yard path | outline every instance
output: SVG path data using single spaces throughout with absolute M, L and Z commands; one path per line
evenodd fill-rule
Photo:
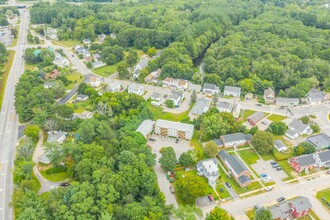
M 44 154 L 43 143 L 43 139 L 44 137 L 42 132 L 39 132 L 39 139 L 34 152 L 33 156 L 33 160 L 35 164 L 34 168 L 33 166 L 33 171 L 35 175 L 39 182 L 40 182 L 41 186 L 38 192 L 38 194 L 42 194 L 42 193 L 50 191 L 50 187 L 59 185 L 58 183 L 47 180 L 46 178 L 42 176 L 38 168 L 39 158 L 41 156 Z

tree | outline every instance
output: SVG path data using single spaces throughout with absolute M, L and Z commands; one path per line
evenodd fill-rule
M 136 51 L 134 50 L 130 50 L 128 55 L 127 57 L 127 61 L 126 61 L 128 65 L 132 66 L 133 65 L 137 63 L 138 59 L 138 55 Z
M 259 129 L 258 126 L 256 126 L 252 127 L 249 131 L 249 134 L 254 135 L 258 130 Z
M 267 131 L 268 131 L 273 134 L 276 135 L 284 135 L 287 129 L 287 127 L 285 123 L 283 122 L 272 122 L 267 129 Z
M 218 149 L 217 145 L 212 141 L 207 143 L 206 142 L 205 148 L 204 150 L 207 155 L 212 158 L 216 156 L 219 150 Z
M 320 132 L 320 128 L 318 124 L 314 123 L 311 123 L 310 126 L 313 131 L 313 133 L 317 133 Z
M 162 168 L 166 171 L 171 171 L 175 168 L 177 161 L 176 155 L 174 149 L 171 147 L 166 147 L 162 149 L 162 155 L 160 159 L 159 158 L 159 163 L 160 163 Z
M 129 73 L 127 65 L 128 64 L 122 63 L 118 65 L 117 69 L 119 76 L 120 79 L 126 79 L 128 77 Z
M 74 114 L 74 112 L 73 110 L 70 106 L 66 105 L 59 105 L 55 107 L 55 111 L 57 115 L 66 119 L 69 119 L 73 118 Z
M 216 93 L 212 95 L 212 101 L 215 106 L 218 102 L 219 101 L 219 97 L 217 93 Z
M 310 120 L 310 118 L 308 116 L 304 116 L 298 119 L 300 120 L 305 124 L 309 124 Z
M 177 219 L 184 220 L 196 220 L 196 216 L 201 217 L 203 216 L 203 213 L 201 209 L 195 206 L 185 205 L 187 206 L 180 206 L 176 209 L 174 209 L 173 213 L 175 218 Z
M 148 49 L 147 54 L 147 55 L 151 57 L 157 54 L 157 51 L 155 47 L 152 47 Z
M 207 220 L 234 220 L 234 219 L 230 214 L 229 215 L 227 211 L 219 207 L 215 207 L 211 212 L 207 214 L 206 219 Z
M 63 154 L 61 145 L 60 145 L 56 142 L 46 142 L 44 146 L 45 146 L 45 151 L 51 163 L 55 166 L 59 166 L 64 160 L 64 154 Z
M 264 131 L 257 131 L 255 135 L 252 137 L 251 142 L 251 143 L 257 151 L 261 154 L 266 154 L 272 151 L 274 144 L 274 137 L 271 133 Z
M 190 152 L 188 151 L 189 152 L 185 152 L 180 155 L 179 160 L 180 165 L 184 166 L 185 167 L 192 166 L 194 162 Z
M 192 94 L 191 95 L 191 101 L 190 99 L 191 104 L 195 103 L 197 100 L 197 94 L 196 90 L 193 90 Z
M 257 208 L 254 218 L 254 220 L 272 220 L 273 218 L 271 213 L 269 209 L 263 208 L 259 208 L 258 210 Z
M 34 142 L 38 141 L 39 137 L 39 133 L 40 129 L 38 126 L 34 125 L 29 125 L 28 127 L 27 125 L 25 132 L 24 132 L 27 137 L 31 138 Z
M 207 190 L 208 185 L 206 181 L 201 177 L 196 175 L 189 175 L 177 180 L 176 187 L 176 192 L 178 196 L 184 203 L 189 204 L 195 204 L 197 198 L 204 196 L 207 192 L 206 188 Z
M 310 154 L 315 152 L 316 150 L 315 146 L 312 144 L 308 142 L 302 142 L 300 143 L 295 147 L 294 148 L 295 155 L 298 156 L 305 154 Z
M 56 80 L 54 84 L 52 85 L 51 89 L 50 89 L 52 93 L 56 99 L 62 97 L 65 93 L 65 87 L 62 81 Z
M 173 100 L 169 99 L 168 98 L 165 102 L 166 107 L 170 108 L 174 108 L 175 107 L 174 102 Z

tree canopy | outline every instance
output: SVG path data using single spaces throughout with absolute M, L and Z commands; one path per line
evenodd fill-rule
M 274 137 L 271 133 L 264 131 L 257 131 L 251 140 L 251 143 L 258 152 L 258 153 L 263 154 L 264 154 L 268 153 L 272 151 L 274 146 Z

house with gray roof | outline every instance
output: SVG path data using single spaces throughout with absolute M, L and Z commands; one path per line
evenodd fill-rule
M 253 126 L 254 126 L 261 120 L 266 116 L 264 112 L 256 112 L 254 113 L 247 118 L 247 121 Z
M 308 100 L 311 104 L 319 104 L 323 102 L 325 98 L 325 93 L 321 91 L 314 88 L 313 88 L 311 89 L 310 89 L 306 96 Z
M 277 151 L 281 152 L 285 152 L 288 148 L 287 147 L 281 140 L 278 139 L 274 141 L 274 147 Z
M 143 86 L 135 83 L 132 83 L 132 84 L 128 86 L 128 93 L 132 94 L 136 94 L 142 96 L 144 94 L 144 90 L 145 91 Z
M 204 176 L 208 179 L 208 183 L 211 187 L 215 189 L 216 187 L 216 182 L 220 175 L 219 173 L 218 164 L 218 160 L 215 158 L 210 158 L 212 159 L 208 159 L 200 161 L 196 164 L 196 169 L 198 173 L 198 175 L 203 176 Z
M 330 150 L 326 150 L 326 151 L 319 152 L 314 154 L 314 158 L 316 166 L 321 168 L 324 167 L 329 168 L 330 166 Z
M 178 107 L 181 103 L 182 102 L 184 97 L 184 93 L 179 91 L 173 90 L 172 90 L 170 95 L 169 100 L 173 100 L 175 106 Z
M 272 88 L 268 87 L 270 88 L 264 90 L 264 97 L 263 95 L 266 104 L 274 104 L 275 102 L 275 93 Z
M 238 103 L 234 106 L 232 113 L 235 118 L 239 118 L 240 116 L 241 109 L 241 105 L 242 104 Z
M 53 81 L 46 81 L 44 84 L 44 88 L 47 89 L 53 88 L 51 87 L 53 86 L 55 82 Z
M 242 146 L 248 143 L 251 139 L 251 134 L 235 133 L 233 134 L 227 134 L 220 137 L 221 142 L 222 140 L 223 146 L 223 147 L 228 148 Z
M 188 90 L 189 92 L 193 92 L 195 90 L 198 94 L 201 90 L 201 85 L 190 83 L 188 85 Z
M 304 155 L 296 157 L 293 157 L 288 160 L 288 161 L 290 165 L 296 172 L 300 173 L 303 171 L 307 171 L 308 173 L 310 169 L 311 171 L 315 166 L 315 162 L 314 155 L 312 154 L 307 154 L 309 155 Z
M 306 141 L 314 145 L 317 150 L 321 150 L 330 147 L 330 138 L 327 134 L 323 133 L 319 133 L 321 134 L 314 135 L 307 138 Z
M 218 107 L 217 105 L 219 112 L 227 112 L 231 113 L 233 109 L 233 105 L 231 103 L 225 102 L 219 102 Z
M 38 160 L 39 162 L 47 165 L 51 163 L 50 158 L 49 158 L 47 153 L 45 153 L 39 157 Z
M 48 135 L 47 142 L 56 142 L 60 144 L 63 144 L 64 140 L 65 142 L 66 137 L 66 133 L 61 131 L 51 131 L 53 132 L 48 132 Z
M 278 220 L 283 220 L 290 219 L 290 205 L 287 201 L 283 201 L 285 202 L 279 203 L 277 204 L 268 208 L 272 215 L 272 218 Z
M 154 92 L 151 96 L 150 99 L 152 100 L 151 103 L 154 106 L 159 106 L 163 104 L 165 100 L 164 99 L 164 95 L 162 93 L 158 92 Z
M 157 119 L 155 126 L 155 131 L 154 129 L 155 134 L 159 135 L 172 137 L 184 139 L 191 140 L 194 130 L 194 125 L 177 122 L 170 121 L 164 120 L 159 119 L 158 121 Z
M 218 88 L 215 84 L 205 83 L 204 84 L 203 89 L 203 93 L 210 96 L 217 94 L 221 93 L 220 92 L 219 87 Z
M 109 82 L 106 88 L 106 91 L 109 92 L 119 92 L 121 89 L 121 83 L 118 81 L 112 81 L 110 82 Z
M 231 175 L 242 188 L 247 186 L 252 182 L 250 178 L 251 172 L 237 156 L 229 154 L 226 150 L 221 150 L 217 155 L 231 174 Z
M 278 106 L 287 107 L 291 107 L 299 105 L 299 99 L 297 98 L 285 98 L 277 97 L 279 98 L 275 98 L 276 105 Z
M 240 97 L 241 93 L 241 88 L 239 87 L 229 86 L 225 86 L 224 91 L 224 96 L 227 96 Z
M 80 94 L 79 93 L 76 97 L 76 101 L 78 102 L 82 101 L 86 101 L 89 97 L 88 95 Z
M 285 135 L 291 139 L 294 139 L 300 136 L 301 135 L 309 135 L 313 133 L 313 131 L 310 127 L 309 125 L 305 124 L 302 121 L 295 119 L 288 125 L 288 129 Z
M 294 198 L 277 204 L 273 206 L 269 207 L 269 209 L 272 214 L 272 219 L 280 220 L 293 219 L 297 219 L 302 217 L 308 215 L 312 206 L 308 198 L 301 196 L 299 196 Z
M 209 110 L 210 104 L 210 100 L 209 100 L 205 98 L 201 98 L 197 100 L 193 107 L 191 111 L 192 111 L 192 114 L 197 115 L 201 115 L 205 113 Z
M 139 125 L 139 126 L 136 131 L 136 132 L 140 132 L 147 140 L 149 136 L 153 130 L 155 123 L 156 122 L 149 119 L 145 120 Z

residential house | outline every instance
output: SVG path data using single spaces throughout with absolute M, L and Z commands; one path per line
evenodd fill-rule
M 239 118 L 241 110 L 241 106 L 238 102 L 234 107 L 232 113 L 235 118 Z
M 60 56 L 61 57 L 55 57 L 53 61 L 53 64 L 61 68 L 68 67 L 70 63 L 68 59 L 64 57 Z
M 274 147 L 277 151 L 282 152 L 288 151 L 286 150 L 288 149 L 287 146 L 280 140 L 278 139 L 274 141 Z
M 272 88 L 269 87 L 268 89 L 264 90 L 264 97 L 263 95 L 266 104 L 274 104 L 275 102 L 275 93 Z
M 101 59 L 101 55 L 98 53 L 94 53 L 96 54 L 92 54 L 92 56 L 95 62 L 96 61 L 97 61 Z
M 100 34 L 98 37 L 98 39 L 99 43 L 103 43 L 106 37 L 106 35 L 104 34 Z
M 233 109 L 233 105 L 231 103 L 225 102 L 219 102 L 218 107 L 217 105 L 219 112 L 227 112 L 231 113 Z
M 146 76 L 144 80 L 145 80 L 146 83 L 158 83 L 158 79 L 162 71 L 160 68 L 158 69 L 157 70 L 152 72 L 148 75 Z
M 173 90 L 172 90 L 170 95 L 169 100 L 173 100 L 174 105 L 177 107 L 180 105 L 183 100 L 184 96 L 184 93 L 179 91 Z
M 188 85 L 188 90 L 189 92 L 193 92 L 195 90 L 198 94 L 201 90 L 201 85 L 190 83 Z
M 155 126 L 155 134 L 165 136 L 174 137 L 184 139 L 191 140 L 194 130 L 194 125 L 181 123 L 179 122 L 175 122 L 164 120 L 157 120 Z
M 290 165 L 296 172 L 300 173 L 305 170 L 306 171 L 312 170 L 314 168 L 315 164 L 315 162 L 313 154 L 308 154 L 310 155 L 305 155 L 297 157 L 293 157 L 288 160 L 288 161 Z
M 133 83 L 129 85 L 128 88 L 128 93 L 135 94 L 142 96 L 143 95 L 145 91 L 143 86 L 135 83 Z
M 92 63 L 93 61 L 93 57 L 91 56 L 87 56 L 86 58 L 85 56 L 85 61 L 88 63 Z
M 192 109 L 192 114 L 197 115 L 201 115 L 205 113 L 209 110 L 210 105 L 210 101 L 209 100 L 204 98 L 199 98 L 201 99 L 198 99 Z
M 45 78 L 46 80 L 51 79 L 56 79 L 60 74 L 59 70 L 55 69 L 50 72 L 51 73 L 46 74 Z
M 145 120 L 139 125 L 139 126 L 136 131 L 136 132 L 140 132 L 147 140 L 149 137 L 149 136 L 153 130 L 155 123 L 156 122 L 149 119 Z
M 301 135 L 309 135 L 313 133 L 313 131 L 310 127 L 309 125 L 305 124 L 302 121 L 295 119 L 288 125 L 288 129 L 289 128 L 285 134 L 285 135 L 291 139 L 294 139 L 300 136 Z
M 307 138 L 306 141 L 314 145 L 317 150 L 325 149 L 330 147 L 330 138 L 327 134 L 323 133 L 319 133 L 321 134 L 314 135 Z
M 148 61 L 149 61 L 147 57 L 145 55 L 134 68 L 133 75 L 133 77 L 137 78 L 139 75 L 139 71 L 143 69 L 148 66 Z
M 79 93 L 76 97 L 76 101 L 78 102 L 81 101 L 85 101 L 90 97 L 88 95 L 80 94 Z
M 227 96 L 240 97 L 241 92 L 241 88 L 240 87 L 226 86 L 225 85 L 224 92 L 224 96 Z
M 75 50 L 78 54 L 82 54 L 82 55 L 86 54 L 87 50 L 85 47 L 78 45 L 76 46 L 75 46 L 74 50 L 75 48 Z
M 177 82 L 178 84 L 177 80 L 171 77 L 166 77 L 163 81 L 163 87 L 177 87 Z
M 326 150 L 326 151 L 319 152 L 314 154 L 315 165 L 320 168 L 324 167 L 329 168 L 330 166 L 330 150 Z
M 319 104 L 323 102 L 325 98 L 325 93 L 314 88 L 312 89 L 310 89 L 306 96 L 307 96 L 308 101 L 312 104 Z
M 66 137 L 66 133 L 65 133 L 61 131 L 51 131 L 53 132 L 48 132 L 48 135 L 47 142 L 51 143 L 52 142 L 57 142 L 59 144 L 63 144 L 64 140 L 65 142 Z
M 220 175 L 219 173 L 218 164 L 218 160 L 215 158 L 210 158 L 212 159 L 208 159 L 200 161 L 196 164 L 196 169 L 198 173 L 198 175 L 206 177 L 208 179 L 208 183 L 214 190 L 216 187 L 216 182 Z
M 84 119 L 88 119 L 92 118 L 93 114 L 93 112 L 85 111 L 81 112 L 83 113 L 76 113 L 73 115 L 77 118 Z
M 52 87 L 55 82 L 53 81 L 47 81 L 45 82 L 44 83 L 44 87 L 45 89 L 49 89 L 52 88 Z
M 150 97 L 152 101 L 151 104 L 155 106 L 159 106 L 163 104 L 165 100 L 164 101 L 164 97 L 162 93 L 158 92 L 154 92 L 151 96 L 152 97 Z
M 245 96 L 245 100 L 252 100 L 254 96 L 253 93 L 247 93 Z
M 116 34 L 115 33 L 111 33 L 110 36 L 113 40 L 114 39 L 116 38 Z
M 91 40 L 89 39 L 83 39 L 83 43 L 84 45 L 88 45 L 91 44 Z
M 93 62 L 92 64 L 92 68 L 97 68 L 101 67 L 106 66 L 106 63 L 103 62 L 98 60 L 98 61 Z
M 237 156 L 229 154 L 226 150 L 221 150 L 217 155 L 231 174 L 231 175 L 242 188 L 247 186 L 252 182 L 250 178 L 251 173 L 247 167 L 244 164 Z
M 269 207 L 269 209 L 272 215 L 272 219 L 277 220 L 281 220 L 296 219 L 301 218 L 304 216 L 308 215 L 312 207 L 312 206 L 308 198 L 301 196 L 299 196 L 294 198 L 277 204 L 273 206 Z
M 250 142 L 251 138 L 251 136 L 250 134 L 246 134 L 246 135 L 242 133 L 235 133 L 233 134 L 227 134 L 220 137 L 220 139 L 222 142 L 222 147 L 228 148 L 242 146 Z
M 264 112 L 256 112 L 254 113 L 250 116 L 247 118 L 247 120 L 252 126 L 254 126 L 261 120 L 266 116 Z
M 47 153 L 44 153 L 43 155 L 38 158 L 38 161 L 41 163 L 48 165 L 51 163 L 50 159 Z
M 186 90 L 188 87 L 188 81 L 186 80 L 179 79 L 177 82 L 177 89 L 181 91 Z
M 118 81 L 112 81 L 110 82 L 109 82 L 106 88 L 106 91 L 109 92 L 119 92 L 121 89 L 121 83 Z
M 101 83 L 101 81 L 100 77 L 99 77 L 92 75 L 91 74 L 89 81 L 91 86 L 94 87 L 99 87 Z
M 291 107 L 299 105 L 299 99 L 297 98 L 275 98 L 276 104 L 276 105 L 284 107 Z
M 203 93 L 210 97 L 211 97 L 216 94 L 218 95 L 220 93 L 219 86 L 218 88 L 215 84 L 205 83 L 204 84 L 203 89 Z

